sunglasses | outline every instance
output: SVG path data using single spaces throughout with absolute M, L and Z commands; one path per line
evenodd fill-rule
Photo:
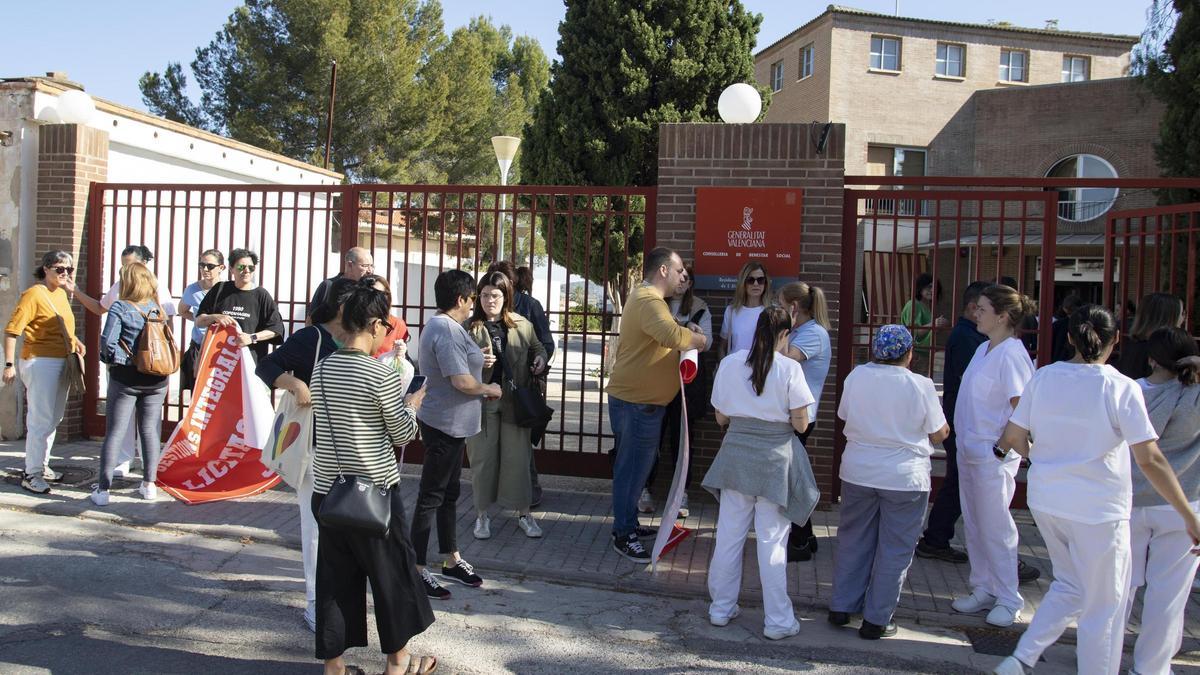
M 256 266 L 252 264 L 248 265 L 244 264 L 236 265 L 236 270 L 243 273 L 248 272 L 252 273 L 256 270 Z
M 217 268 L 221 267 L 223 265 L 210 263 L 200 262 L 198 264 L 201 269 L 208 271 L 212 271 Z
M 60 275 L 65 274 L 69 275 L 74 274 L 75 268 L 70 266 L 56 266 L 52 268 L 56 274 Z
M 766 283 L 766 276 L 751 276 L 746 278 L 746 284 L 762 285 Z

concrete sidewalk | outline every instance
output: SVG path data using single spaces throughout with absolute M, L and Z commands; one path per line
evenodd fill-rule
M 515 514 L 493 514 L 491 540 L 478 541 L 471 535 L 474 518 L 469 471 L 464 471 L 464 484 L 459 502 L 458 541 L 462 554 L 486 579 L 489 571 L 577 584 L 691 598 L 706 597 L 706 571 L 714 540 L 717 504 L 708 493 L 692 493 L 690 517 L 679 522 L 693 533 L 661 561 L 655 574 L 617 555 L 610 546 L 611 515 L 607 481 L 544 476 L 545 498 L 536 515 L 545 533 L 543 539 L 529 539 L 517 528 Z M 22 442 L 0 442 L 0 468 L 8 474 L 0 487 L 0 506 L 50 515 L 74 516 L 148 528 L 160 528 L 222 538 L 239 538 L 299 548 L 299 513 L 294 493 L 284 486 L 244 500 L 189 507 L 164 495 L 152 505 L 136 498 L 136 480 L 117 480 L 109 507 L 97 508 L 86 497 L 98 466 L 99 443 L 87 441 L 58 445 L 52 465 L 67 475 L 49 496 L 37 496 L 19 489 L 19 477 L 23 461 Z M 966 593 L 968 566 L 916 558 L 896 614 L 899 624 L 960 631 L 978 654 L 1004 654 L 1010 651 L 1025 624 L 1002 630 L 988 626 L 980 615 L 958 615 L 949 605 L 955 595 Z M 789 590 L 800 612 L 823 613 L 830 597 L 837 522 L 837 511 L 815 512 L 813 520 L 821 545 L 813 562 L 789 564 Z M 1041 580 L 1021 587 L 1028 607 L 1024 613 L 1026 623 L 1048 587 L 1051 568 L 1045 548 L 1028 512 L 1016 511 L 1023 559 L 1044 571 Z M 1200 594 L 1194 594 L 1188 604 L 1183 650 L 1176 661 L 1183 669 L 1200 664 Z M 762 606 L 754 547 L 745 546 L 742 605 Z M 415 499 L 420 466 L 404 465 L 401 489 L 410 512 Z M 1070 650 L 1060 650 L 1057 659 L 1071 659 Z M 1127 636 L 1127 646 L 1132 647 L 1133 634 Z M 1073 630 L 1064 639 L 1073 641 Z M 1140 602 L 1133 615 L 1140 616 Z

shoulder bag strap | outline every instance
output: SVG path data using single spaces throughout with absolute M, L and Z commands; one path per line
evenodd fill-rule
M 344 476 L 340 463 L 338 453 L 338 444 L 333 430 L 332 419 L 328 406 L 328 397 L 322 385 L 323 394 L 322 399 L 323 407 L 327 417 L 326 422 L 328 427 L 331 440 L 333 444 L 335 459 L 335 464 L 338 470 L 338 476 Z M 323 379 L 323 372 L 320 377 Z
M 323 331 L 319 326 L 314 326 L 318 333 L 318 340 L 314 355 L 312 370 L 315 374 L 317 365 L 318 365 L 323 337 Z

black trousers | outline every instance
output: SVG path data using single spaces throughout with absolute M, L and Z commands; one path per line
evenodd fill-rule
M 315 657 L 324 661 L 340 656 L 349 648 L 368 645 L 366 583 L 369 578 L 375 606 L 376 623 L 382 652 L 388 654 L 402 650 L 411 638 L 427 629 L 435 620 L 423 585 L 415 566 L 415 555 L 404 526 L 404 506 L 399 489 L 392 489 L 392 525 L 386 538 L 378 538 L 320 525 L 316 577 L 316 622 Z M 318 513 L 325 494 L 314 494 L 311 503 L 314 514 Z
M 956 438 L 952 430 L 943 443 L 946 453 L 946 467 L 944 479 L 938 491 L 928 517 L 927 525 L 922 538 L 925 544 L 937 548 L 947 548 L 954 536 L 956 523 L 961 516 L 961 504 L 959 495 Z
M 432 523 L 436 519 L 440 554 L 446 555 L 458 550 L 456 539 L 457 504 L 460 494 L 460 482 L 465 446 L 465 438 L 452 437 L 418 420 L 425 454 L 418 494 L 412 522 L 411 536 L 416 555 L 416 565 L 427 565 L 427 550 Z
M 790 530 L 787 546 L 797 548 L 806 546 L 808 541 L 815 536 L 810 517 L 803 525 L 797 525 L 793 523 Z M 815 421 L 810 423 L 802 433 L 796 432 L 797 438 L 807 447 L 807 439 L 811 434 L 815 427 Z

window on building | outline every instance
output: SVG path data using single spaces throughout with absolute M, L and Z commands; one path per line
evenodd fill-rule
M 811 43 L 801 48 L 799 54 L 799 65 L 798 69 L 799 75 L 798 79 L 803 79 L 809 77 L 813 74 L 814 58 L 814 45 Z
M 1028 82 L 1028 53 L 1021 50 L 1014 50 L 1002 49 L 1000 58 L 999 71 L 999 80 L 1007 82 Z
M 871 145 L 868 147 L 867 168 L 867 175 L 882 176 L 926 176 L 926 149 L 919 148 Z M 879 214 L 897 214 L 903 216 L 925 215 L 928 211 L 928 203 L 910 199 L 900 200 L 882 199 L 880 200 L 867 200 L 867 210 L 874 210 L 877 206 Z
M 892 71 L 899 71 L 901 67 L 901 40 L 896 38 L 873 36 L 871 40 L 870 65 L 872 69 Z
M 1062 82 L 1075 82 L 1086 81 L 1090 79 L 1090 58 L 1081 56 L 1063 56 L 1062 78 Z
M 949 77 L 965 77 L 965 63 L 964 59 L 965 51 L 964 45 L 943 43 L 937 43 L 936 71 L 937 75 Z
M 1059 217 L 1065 220 L 1076 222 L 1090 221 L 1106 213 L 1112 206 L 1119 193 L 1118 188 L 1089 188 L 1066 187 L 1049 189 L 1059 192 Z M 1117 173 L 1111 164 L 1098 156 L 1087 154 L 1080 154 L 1067 157 L 1056 163 L 1046 174 L 1049 178 L 1118 178 Z
M 777 92 L 781 90 L 783 86 L 784 69 L 783 65 L 783 61 L 778 61 L 770 65 L 770 78 L 772 91 Z

